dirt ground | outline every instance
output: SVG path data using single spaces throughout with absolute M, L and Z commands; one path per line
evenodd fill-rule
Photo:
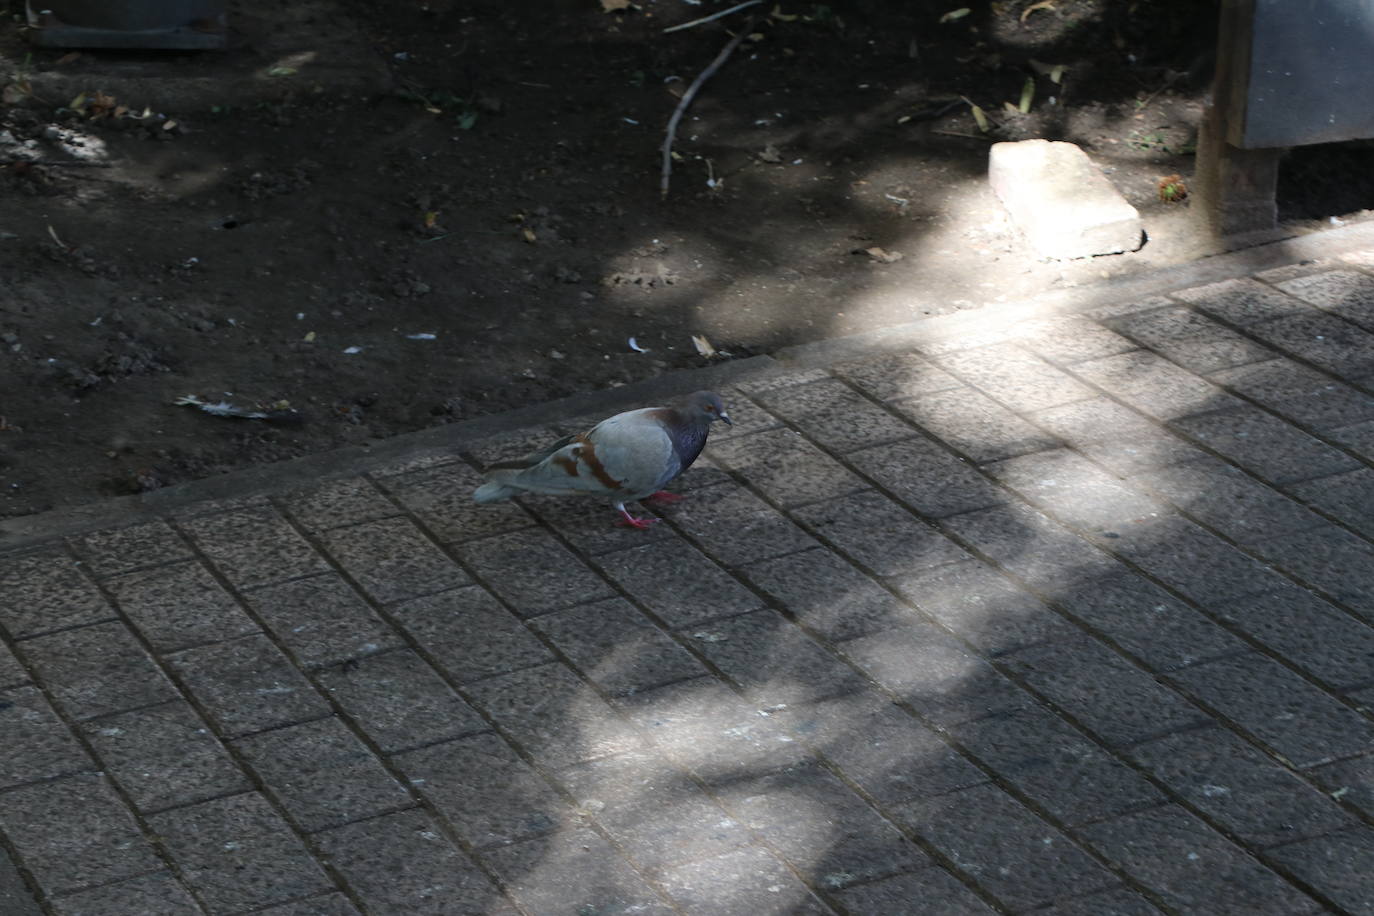
M 691 338 L 703 335 L 725 358 L 914 320 L 1201 256 L 1186 203 L 1160 200 L 1159 179 L 1189 173 L 1214 36 L 1215 3 L 1004 0 L 956 16 L 956 2 L 765 3 L 708 24 L 665 34 L 663 29 L 732 6 L 692 0 L 360 3 L 353 0 L 231 2 L 231 47 L 223 53 L 125 53 L 28 49 L 14 14 L 0 30 L 0 365 L 0 517 L 30 514 L 388 436 L 704 363 Z M 1150 240 L 1139 253 L 1065 264 L 1037 262 L 1010 228 L 984 180 L 990 139 L 1067 138 L 1083 146 L 1145 218 Z M 1286 216 L 1306 220 L 1360 209 L 1356 182 L 1317 187 L 1330 168 L 1307 157 L 1307 194 L 1286 197 Z M 741 28 L 748 36 L 701 91 L 677 131 L 670 193 L 660 199 L 660 144 L 683 90 Z M 184 395 L 274 412 L 272 420 L 226 419 L 173 403 Z M 1354 154 L 1343 175 L 1362 173 L 1367 154 Z M 989 130 L 980 127 L 962 97 L 985 111 Z

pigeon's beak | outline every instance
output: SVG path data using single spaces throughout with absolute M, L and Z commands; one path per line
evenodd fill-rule
M 726 411 L 721 410 L 717 415 L 720 420 L 726 423 L 727 426 L 733 426 L 733 421 Z

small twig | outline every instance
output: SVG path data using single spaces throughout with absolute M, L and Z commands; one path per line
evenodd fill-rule
M 682 116 L 704 82 L 716 72 L 734 50 L 750 32 L 753 22 L 752 18 L 704 70 L 699 74 L 684 94 L 670 119 L 662 148 L 663 158 L 660 189 L 662 198 L 667 199 L 672 163 L 672 147 L 678 125 Z
M 664 29 L 663 33 L 665 34 L 689 28 L 716 20 L 743 9 L 762 3 L 764 0 L 748 0 L 735 6 L 704 17 Z

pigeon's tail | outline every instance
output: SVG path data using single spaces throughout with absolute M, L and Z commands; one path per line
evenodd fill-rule
M 508 481 L 514 477 L 517 472 L 507 471 L 489 472 L 489 477 L 493 478 L 476 489 L 473 495 L 474 500 L 481 505 L 506 500 L 522 492 L 521 488 L 509 485 Z

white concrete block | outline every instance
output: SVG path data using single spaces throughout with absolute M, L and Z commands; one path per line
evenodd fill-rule
M 996 143 L 990 148 L 989 179 L 992 188 L 1008 211 L 1012 219 L 1038 253 L 1048 258 L 1067 259 L 1137 250 L 1143 244 L 1143 226 L 1138 211 L 1126 201 L 1080 148 L 1071 143 L 1039 139 Z

